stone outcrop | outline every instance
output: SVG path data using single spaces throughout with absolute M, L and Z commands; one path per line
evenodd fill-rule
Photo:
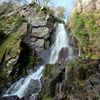
M 21 15 L 24 16 L 29 24 L 28 30 L 26 35 L 24 39 L 23 40 L 24 45 L 27 45 L 32 52 L 33 56 L 34 54 L 38 55 L 38 56 L 38 58 L 43 60 L 44 64 L 46 61 L 44 60 L 45 56 L 45 55 L 42 54 L 43 52 L 47 50 L 47 52 L 50 46 L 50 38 L 53 33 L 55 30 L 57 24 L 56 22 L 56 18 L 53 17 L 53 15 L 49 14 L 48 13 L 46 10 L 47 9 L 40 9 L 39 7 L 37 8 L 41 10 L 37 13 L 37 9 L 34 7 L 33 6 L 35 5 L 31 6 L 27 7 L 28 6 L 23 7 L 22 11 L 20 11 Z M 41 56 L 40 57 L 39 54 L 43 55 L 42 56 L 42 59 Z M 36 7 L 38 6 L 40 5 L 36 5 Z

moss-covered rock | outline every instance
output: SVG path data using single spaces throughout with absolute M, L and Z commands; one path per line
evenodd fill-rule
M 1 44 L 0 49 L 0 61 L 1 63 L 4 53 L 6 54 L 4 55 L 8 55 L 8 54 L 12 57 L 10 58 L 15 58 L 17 54 L 18 56 L 20 49 L 20 44 L 22 36 L 26 33 L 27 25 L 27 23 L 23 23 L 21 27 L 17 29 L 18 30 L 14 33 L 13 33 L 5 39 L 5 41 Z M 17 51 L 17 52 L 16 53 L 16 51 Z

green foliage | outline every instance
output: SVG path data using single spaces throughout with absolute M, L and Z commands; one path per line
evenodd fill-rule
M 24 64 L 23 62 L 18 64 L 16 67 L 19 67 L 20 71 L 19 69 L 19 76 L 17 77 L 22 77 L 28 74 L 27 72 L 28 70 L 33 68 L 37 63 L 37 59 L 38 61 L 37 57 L 30 54 L 28 54 L 26 60 L 26 62 Z
M 0 30 L 7 34 L 10 32 L 11 34 L 11 32 L 15 32 L 22 24 L 24 21 L 25 23 L 25 19 L 21 16 L 20 15 L 18 12 L 17 14 L 15 14 L 11 16 L 7 17 L 7 16 L 2 17 L 0 21 Z
M 42 12 L 43 14 L 43 15 L 41 13 L 41 16 L 44 16 L 45 15 L 47 18 L 47 15 L 51 15 L 49 14 L 53 15 L 53 12 L 48 5 L 48 3 L 51 1 L 49 0 L 33 0 L 31 4 L 29 5 L 31 6 L 35 6 L 35 7 L 37 10 L 37 15 Z
M 46 90 L 44 97 L 43 95 L 43 100 L 52 100 L 51 96 L 50 95 L 50 91 L 48 87 L 47 92 Z
M 90 53 L 90 48 L 92 52 L 93 50 L 93 49 L 95 46 L 95 41 L 96 41 L 99 36 L 100 38 L 100 27 L 97 23 L 98 19 L 100 18 L 100 14 L 95 12 L 93 13 L 94 12 L 84 13 L 86 12 L 82 13 L 79 13 L 76 11 L 75 10 L 71 18 L 72 33 L 75 38 L 76 36 L 76 38 L 79 42 L 79 46 L 80 46 L 82 50 L 86 55 Z M 98 41 L 99 43 L 100 45 L 100 41 Z
M 32 66 L 37 64 L 37 57 L 32 55 L 29 55 L 27 59 L 28 59 L 26 66 L 28 69 L 34 67 Z
M 54 78 L 55 78 L 56 74 L 55 76 L 55 68 L 56 70 L 55 65 L 51 65 L 49 64 L 47 65 L 46 66 L 46 67 L 44 71 L 44 76 L 48 76 L 49 74 L 49 77 Z
M 43 78 L 47 78 L 51 81 L 48 81 L 47 88 L 44 93 L 43 96 L 43 100 L 52 100 L 52 91 L 55 87 L 56 81 L 55 80 L 57 76 L 56 73 L 57 75 L 56 70 L 56 65 L 49 64 L 45 66 L 45 69 L 43 73 Z M 51 84 L 53 85 L 50 85 Z
M 76 11 L 73 15 L 72 19 L 74 20 L 72 20 L 73 24 L 73 32 L 74 36 L 79 40 L 77 41 L 81 41 L 80 42 L 83 46 L 88 47 L 89 43 L 89 37 L 87 31 L 86 33 L 85 24 L 84 20 L 85 22 L 84 16 L 79 16 L 77 12 Z

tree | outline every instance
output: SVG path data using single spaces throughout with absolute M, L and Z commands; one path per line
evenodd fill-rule
M 50 1 L 51 0 L 43 0 L 44 7 L 47 7 Z
M 34 2 L 42 6 L 43 7 L 47 7 L 49 4 L 51 0 L 32 0 L 32 2 Z
M 56 8 L 56 15 L 60 18 L 64 18 L 66 11 L 65 7 L 61 6 L 60 6 Z
M 19 3 L 19 4 L 23 3 L 23 4 L 27 3 L 28 0 L 2 0 L 1 3 L 5 2 L 12 3 L 10 4 L 15 3 Z

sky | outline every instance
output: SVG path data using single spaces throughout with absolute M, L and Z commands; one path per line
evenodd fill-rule
M 73 0 L 53 0 L 54 3 L 56 7 L 59 6 L 63 6 L 68 10 L 66 11 L 70 12 L 73 6 Z
M 52 4 L 53 2 L 54 7 L 60 6 L 64 6 L 67 10 L 68 14 L 70 13 L 73 6 L 73 0 L 51 0 Z M 0 0 L 0 2 L 4 1 L 8 1 L 6 0 Z M 26 0 L 30 3 L 32 0 Z

